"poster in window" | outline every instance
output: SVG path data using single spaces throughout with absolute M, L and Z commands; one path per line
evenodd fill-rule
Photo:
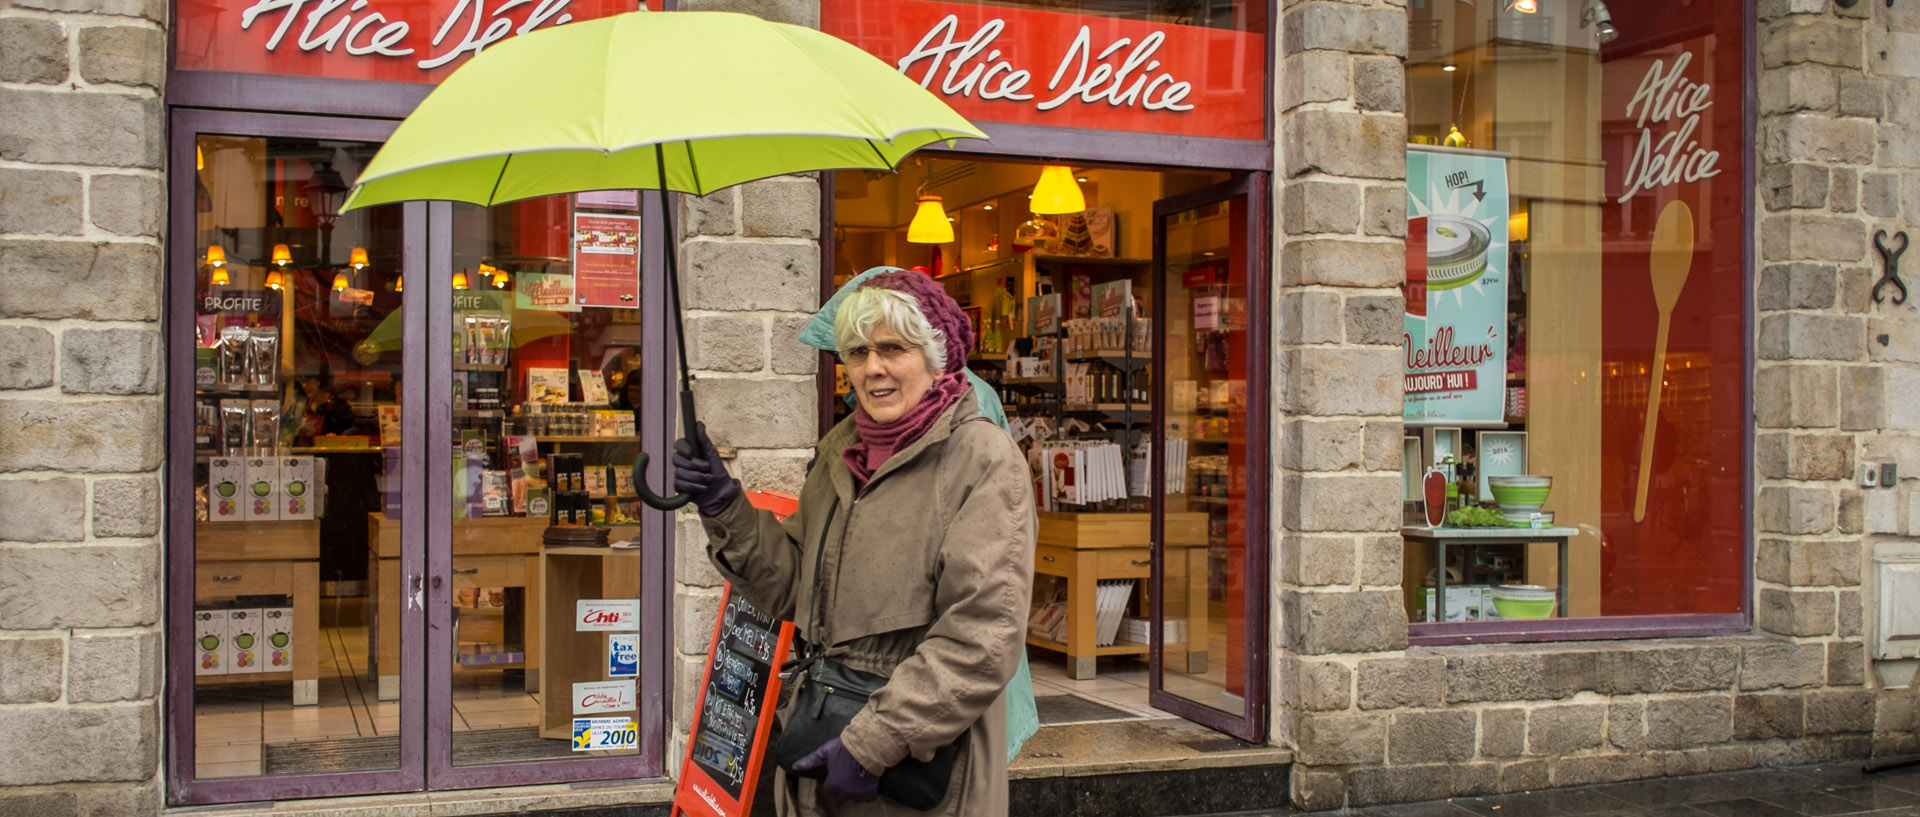
M 641 217 L 633 216 L 575 213 L 574 219 L 573 249 L 575 304 L 579 306 L 633 308 L 639 307 L 639 257 Z
M 1507 291 L 1508 197 L 1505 154 L 1468 150 L 1408 149 L 1408 229 L 1406 245 L 1406 308 L 1404 320 L 1405 372 L 1404 421 L 1411 426 L 1501 426 L 1504 422 Z

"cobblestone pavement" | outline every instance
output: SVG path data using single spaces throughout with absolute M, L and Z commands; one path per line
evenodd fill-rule
M 1386 806 L 1374 806 L 1322 813 L 1342 817 L 1920 817 L 1920 766 L 1864 774 L 1859 761 L 1847 763 L 1785 767 L 1530 792 Z M 1277 817 L 1283 812 L 1255 812 L 1238 817 Z

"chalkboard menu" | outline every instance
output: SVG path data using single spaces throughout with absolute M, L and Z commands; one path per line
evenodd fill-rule
M 688 740 L 688 752 L 672 812 L 707 817 L 740 817 L 749 811 L 778 692 L 778 666 L 783 663 L 792 638 L 792 624 L 779 621 L 757 609 L 727 586 L 723 593 L 721 607 Z

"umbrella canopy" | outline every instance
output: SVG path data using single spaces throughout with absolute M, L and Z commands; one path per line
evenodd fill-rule
M 828 33 L 729 12 L 646 12 L 642 11 L 539 30 L 492 46 L 443 81 L 399 127 L 362 174 L 344 210 L 406 200 L 452 200 L 487 205 L 545 195 L 603 189 L 662 189 L 703 195 L 734 184 L 783 174 L 843 168 L 890 169 L 911 152 L 935 141 L 986 136 L 943 102 L 881 60 Z

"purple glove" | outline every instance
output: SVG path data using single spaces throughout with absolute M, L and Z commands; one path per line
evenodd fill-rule
M 835 737 L 793 764 L 795 772 L 803 772 L 826 767 L 826 776 L 822 786 L 827 794 L 841 801 L 864 803 L 877 799 L 880 778 L 867 772 L 844 746 L 840 738 Z
M 709 438 L 703 422 L 696 427 L 700 454 L 696 456 L 693 444 L 684 438 L 675 442 L 672 462 L 674 469 L 674 492 L 693 495 L 695 504 L 703 517 L 715 517 L 724 511 L 742 493 L 740 483 L 729 475 L 716 448 Z

